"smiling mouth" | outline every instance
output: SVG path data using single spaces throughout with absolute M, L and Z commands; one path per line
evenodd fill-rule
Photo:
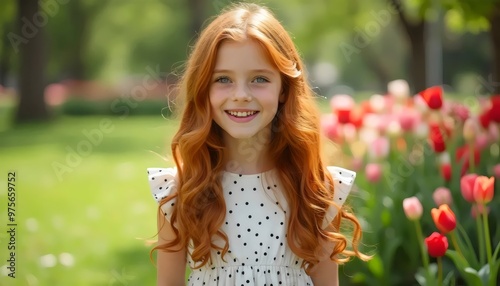
M 229 115 L 240 118 L 243 118 L 251 116 L 256 114 L 259 111 L 226 111 Z

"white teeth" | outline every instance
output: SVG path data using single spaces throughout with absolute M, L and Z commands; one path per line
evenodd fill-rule
M 238 112 L 234 111 L 228 111 L 229 114 L 236 117 L 247 117 L 252 115 L 256 113 L 256 111 L 245 111 L 241 112 L 239 110 Z

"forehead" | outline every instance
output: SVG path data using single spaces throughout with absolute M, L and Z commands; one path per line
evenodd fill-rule
M 262 46 L 256 40 L 248 39 L 241 41 L 226 40 L 222 42 L 217 53 L 215 65 L 215 69 L 219 70 L 221 69 L 228 70 L 251 69 L 271 69 L 277 71 L 277 69 L 271 61 L 268 55 Z

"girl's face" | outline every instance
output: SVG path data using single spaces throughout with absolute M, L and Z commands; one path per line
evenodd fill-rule
M 261 131 L 271 127 L 271 123 L 276 114 L 279 101 L 283 100 L 281 89 L 282 84 L 279 70 L 274 66 L 266 56 L 262 47 L 254 40 L 246 40 L 242 42 L 226 41 L 221 44 L 218 51 L 214 70 L 212 75 L 209 93 L 209 97 L 214 121 L 225 131 L 225 136 L 229 136 L 235 139 L 246 139 L 254 137 Z

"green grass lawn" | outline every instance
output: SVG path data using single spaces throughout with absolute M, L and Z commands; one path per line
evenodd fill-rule
M 2 117 L 4 129 L 0 133 L 0 256 L 0 285 L 151 285 L 155 283 L 156 271 L 149 259 L 150 246 L 147 241 L 153 239 L 156 232 L 156 204 L 150 195 L 146 167 L 173 166 L 173 161 L 163 157 L 170 153 L 167 145 L 176 129 L 176 122 L 159 116 L 151 117 L 63 117 L 51 123 L 26 125 L 13 129 L 5 128 L 5 113 Z M 9 258 L 7 224 L 7 186 L 8 172 L 16 172 L 16 279 L 6 277 L 5 261 Z

